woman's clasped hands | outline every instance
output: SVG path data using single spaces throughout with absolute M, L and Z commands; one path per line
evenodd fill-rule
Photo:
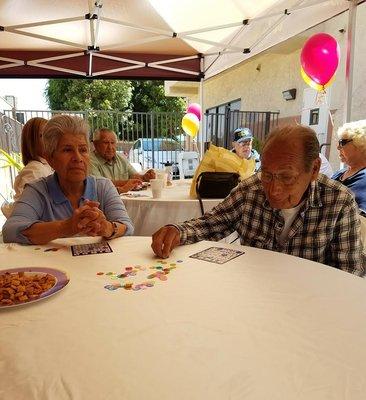
M 99 208 L 99 202 L 88 200 L 86 200 L 79 208 L 75 209 L 72 218 L 71 216 L 71 222 L 73 234 L 81 234 L 91 236 L 108 236 L 111 234 L 112 226 L 111 222 L 109 222 L 103 212 Z

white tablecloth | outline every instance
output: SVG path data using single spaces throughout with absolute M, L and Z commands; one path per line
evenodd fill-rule
M 153 199 L 152 194 L 150 189 L 138 192 L 132 192 L 132 195 L 140 197 L 129 197 L 122 195 L 121 196 L 130 217 L 134 224 L 135 228 L 134 235 L 139 236 L 150 236 L 161 227 L 169 223 L 179 223 L 202 215 L 198 200 L 189 198 L 190 181 L 173 181 L 173 186 L 163 189 L 162 197 L 158 199 Z M 204 199 L 203 202 L 205 212 L 210 210 L 219 203 L 223 199 Z
M 154 266 L 154 258 L 150 249 L 150 238 L 130 237 L 110 241 L 114 253 L 73 258 L 69 248 L 53 252 L 35 250 L 36 246 L 0 246 L 1 267 L 40 266 L 53 267 L 67 271 L 71 282 L 56 295 L 33 304 L 0 311 L 0 399 L 23 400 L 146 400 L 223 400 L 227 399 L 264 400 L 364 400 L 366 391 L 366 284 L 363 279 L 323 265 L 278 253 L 244 247 L 245 254 L 223 265 L 219 265 L 190 258 L 193 253 L 211 246 L 231 247 L 230 245 L 205 242 L 177 248 L 167 262 L 183 261 L 169 274 L 166 282 L 157 280 L 155 287 L 136 292 L 120 289 L 111 292 L 102 287 L 111 280 L 106 276 L 96 276 L 97 271 L 118 271 L 125 265 Z M 132 278 L 143 281 L 146 270 Z M 83 239 L 68 239 L 64 243 L 76 243 Z

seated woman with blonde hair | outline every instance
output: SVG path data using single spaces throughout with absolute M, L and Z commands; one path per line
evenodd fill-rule
M 77 235 L 90 236 L 102 236 L 106 239 L 133 234 L 133 226 L 117 190 L 109 179 L 88 176 L 89 154 L 89 127 L 83 119 L 66 115 L 56 115 L 47 122 L 43 132 L 43 137 L 45 149 L 45 157 L 55 172 L 49 176 L 30 183 L 26 186 L 20 198 L 15 204 L 12 214 L 3 227 L 3 234 L 4 242 L 15 242 L 27 244 L 44 244 L 55 239 Z
M 336 180 L 347 186 L 354 195 L 360 210 L 364 212 L 366 211 L 366 119 L 344 124 L 343 126 L 338 129 L 339 140 L 338 145 L 339 156 L 342 162 L 346 164 L 346 167 L 336 172 L 332 177 L 332 179 Z
M 14 201 L 19 199 L 23 191 L 26 184 L 40 178 L 45 177 L 53 173 L 52 169 L 44 158 L 44 148 L 42 136 L 43 134 L 43 130 L 48 120 L 39 117 L 35 117 L 27 121 L 22 130 L 21 141 L 21 151 L 24 167 L 15 178 L 14 185 L 15 194 L 14 197 Z

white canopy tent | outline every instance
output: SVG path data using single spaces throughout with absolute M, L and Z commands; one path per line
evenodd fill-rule
M 188 80 L 198 81 L 214 76 L 222 71 L 298 34 L 363 2 L 355 0 L 181 0 L 62 0 L 0 0 L 0 77 L 78 77 L 93 78 Z M 351 60 L 352 36 L 350 34 L 350 47 L 348 64 Z M 348 83 L 352 77 L 352 69 L 349 65 Z

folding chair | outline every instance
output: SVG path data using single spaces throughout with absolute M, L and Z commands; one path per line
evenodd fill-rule
M 199 155 L 197 152 L 191 151 L 193 152 L 183 152 L 179 153 L 177 158 L 180 177 L 184 179 L 185 178 L 192 178 L 194 175 L 196 169 L 199 164 Z

